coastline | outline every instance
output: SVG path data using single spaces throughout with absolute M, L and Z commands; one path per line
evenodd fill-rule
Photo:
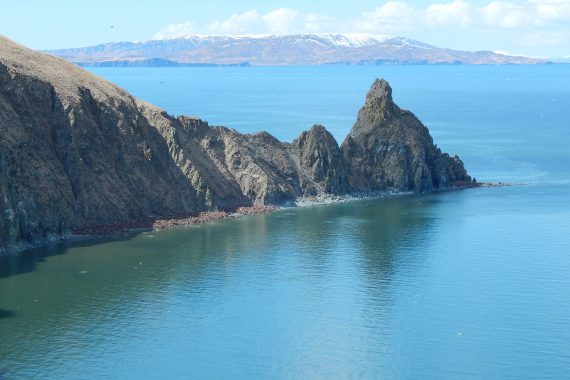
M 189 215 L 175 216 L 168 218 L 145 218 L 132 221 L 88 226 L 80 228 L 71 229 L 71 237 L 107 235 L 115 233 L 119 233 L 142 230 L 158 230 L 180 226 L 185 226 L 198 224 L 202 224 L 232 217 L 238 217 L 271 212 L 279 208 L 275 206 L 244 206 L 232 211 L 204 211 Z
M 413 192 L 377 191 L 378 192 L 356 193 L 337 195 L 324 193 L 316 195 L 298 197 L 292 205 L 265 205 L 243 206 L 234 210 L 218 211 L 203 211 L 192 215 L 174 216 L 170 218 L 146 218 L 133 221 L 90 226 L 71 230 L 71 233 L 60 240 L 80 240 L 94 238 L 102 238 L 120 233 L 129 233 L 141 231 L 155 231 L 170 228 L 204 224 L 230 218 L 239 218 L 250 215 L 266 214 L 281 210 L 352 202 L 361 200 L 380 199 L 397 197 L 418 194 Z M 476 188 L 487 188 L 515 186 L 520 184 L 496 182 L 466 182 L 458 183 L 451 187 L 435 190 L 430 193 L 465 190 Z
M 169 228 L 204 224 L 230 218 L 239 218 L 250 215 L 265 214 L 271 213 L 279 210 L 345 203 L 362 200 L 390 198 L 418 194 L 413 192 L 401 192 L 379 191 L 366 193 L 355 193 L 343 195 L 323 194 L 298 197 L 292 206 L 261 205 L 247 206 L 240 207 L 234 210 L 218 211 L 204 211 L 189 215 L 174 216 L 169 218 L 144 218 L 131 221 L 87 226 L 80 228 L 72 228 L 69 234 L 61 236 L 48 236 L 41 241 L 29 242 L 6 248 L 0 250 L 0 256 L 6 256 L 22 254 L 26 251 L 55 243 L 104 239 L 119 234 L 125 234 L 148 231 L 156 231 Z M 488 188 L 516 186 L 521 184 L 498 182 L 481 182 L 471 183 L 463 182 L 447 188 L 434 190 L 433 193 L 480 188 Z
M 337 195 L 324 193 L 316 195 L 298 197 L 291 206 L 265 205 L 243 206 L 234 210 L 218 211 L 205 211 L 190 215 L 175 216 L 168 218 L 145 218 L 132 221 L 88 226 L 81 228 L 71 229 L 71 238 L 112 235 L 110 234 L 150 230 L 158 230 L 175 227 L 203 224 L 229 218 L 239 218 L 244 216 L 270 213 L 278 210 L 296 208 L 344 203 L 368 199 L 378 199 L 417 194 L 412 192 L 378 191 L 365 193 L 354 193 L 342 195 Z M 433 191 L 432 193 L 443 191 L 456 191 L 470 188 L 489 187 L 507 186 L 511 184 L 505 184 L 500 183 L 461 183 L 448 188 Z

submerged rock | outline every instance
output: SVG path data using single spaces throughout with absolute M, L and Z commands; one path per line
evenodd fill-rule
M 12 251 L 65 236 L 72 231 L 89 230 L 91 226 L 119 224 L 144 219 L 160 219 L 193 215 L 203 211 L 231 211 L 243 206 L 291 204 L 300 196 L 390 190 L 422 192 L 452 186 L 454 181 L 470 181 L 460 159 L 443 153 L 435 147 L 427 129 L 414 115 L 393 104 L 389 83 L 379 80 L 374 83 L 351 131 L 341 147 L 323 126 L 315 126 L 291 143 L 282 143 L 268 133 L 244 134 L 191 117 L 173 117 L 156 107 L 132 96 L 118 87 L 60 59 L 25 48 L 0 36 L 0 252 Z

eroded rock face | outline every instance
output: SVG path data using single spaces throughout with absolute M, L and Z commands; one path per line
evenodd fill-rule
M 131 221 L 142 218 L 165 218 L 209 210 L 230 210 L 242 206 L 272 204 L 292 204 L 298 196 L 327 193 L 340 194 L 381 190 L 408 190 L 422 192 L 450 186 L 456 181 L 470 179 L 459 158 L 444 154 L 434 146 L 428 131 L 414 115 L 397 107 L 392 101 L 390 88 L 385 81 L 375 81 L 350 134 L 340 148 L 331 134 L 323 126 L 315 126 L 290 144 L 281 142 L 266 132 L 244 134 L 191 117 L 172 117 L 159 108 L 133 97 L 120 88 L 60 59 L 30 50 L 0 36 L 0 253 L 44 242 L 92 225 Z
M 344 194 L 349 192 L 347 177 L 346 165 L 342 153 L 334 137 L 322 125 L 315 125 L 308 131 L 303 132 L 300 137 L 294 140 L 291 145 L 291 152 L 293 157 L 295 157 L 301 172 L 305 175 L 301 176 L 302 186 L 307 194 L 327 193 L 336 194 Z
M 183 214 L 209 207 L 201 198 L 200 189 L 193 186 L 171 157 L 167 148 L 168 142 L 141 112 L 135 100 L 126 94 L 106 83 L 97 88 L 69 68 L 70 73 L 50 72 L 51 77 L 35 67 L 43 66 L 44 62 L 36 60 L 36 53 L 12 47 L 2 40 L 2 51 L 0 55 L 0 128 L 1 137 L 0 160 L 0 197 L 2 215 L 0 219 L 0 246 L 9 247 L 22 243 L 46 240 L 67 233 L 72 229 L 90 225 L 124 221 L 150 216 Z M 51 62 L 46 58 L 47 64 L 59 69 L 60 61 Z M 69 80 L 65 82 L 57 76 L 64 76 Z M 176 121 L 168 120 L 173 129 Z
M 469 181 L 470 178 L 458 157 L 450 157 L 435 146 L 427 128 L 410 112 L 399 108 L 393 101 L 391 88 L 385 80 L 375 80 L 366 98 L 365 104 L 359 112 L 355 124 L 342 145 L 343 156 L 348 166 L 350 188 L 354 191 L 363 192 L 385 190 L 425 192 L 450 186 L 457 181 Z
M 186 129 L 178 132 L 180 136 L 176 146 L 176 151 L 185 151 L 184 160 L 177 159 L 178 165 L 195 168 L 195 175 L 200 175 L 208 185 L 214 199 L 214 205 L 230 208 L 247 205 L 281 204 L 294 201 L 302 192 L 297 168 L 285 145 L 266 132 L 251 134 L 242 134 L 224 127 L 209 127 L 205 121 L 183 117 L 179 118 L 185 126 L 191 124 L 198 126 L 197 129 Z M 227 201 L 234 198 L 234 202 Z

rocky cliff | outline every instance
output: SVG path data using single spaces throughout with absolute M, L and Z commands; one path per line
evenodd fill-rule
M 454 182 L 469 179 L 460 160 L 441 153 L 433 144 L 427 129 L 410 113 L 399 109 L 392 101 L 390 88 L 384 80 L 375 82 L 351 132 L 341 147 L 323 126 L 315 126 L 290 144 L 280 142 L 268 133 L 244 134 L 191 117 L 173 117 L 156 107 L 133 97 L 118 87 L 58 58 L 27 49 L 0 36 L 0 252 L 12 251 L 48 241 L 85 227 L 148 218 L 161 218 L 186 215 L 207 210 L 230 210 L 241 206 L 271 204 L 293 204 L 298 196 L 324 193 L 337 194 L 383 190 L 408 190 L 420 192 L 452 186 Z
M 435 146 L 427 128 L 409 111 L 400 109 L 393 101 L 391 88 L 385 80 L 375 80 L 366 98 L 365 104 L 358 113 L 356 122 L 341 146 L 349 174 L 349 188 L 353 191 L 364 192 L 388 190 L 424 192 L 451 186 L 458 181 L 471 181 L 458 156 L 450 157 Z
M 301 184 L 306 193 L 315 194 L 320 193 L 343 194 L 350 192 L 351 188 L 347 180 L 348 176 L 346 163 L 343 157 L 342 152 L 332 134 L 320 125 L 315 125 L 308 131 L 302 132 L 299 138 L 295 139 L 292 143 L 290 149 L 291 155 L 296 161 L 299 167 L 300 172 L 304 174 Z

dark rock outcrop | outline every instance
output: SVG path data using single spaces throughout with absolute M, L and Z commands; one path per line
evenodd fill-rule
M 453 157 L 441 152 L 434 144 L 427 128 L 410 112 L 399 108 L 393 101 L 391 88 L 385 80 L 375 80 L 366 98 L 365 104 L 358 113 L 357 120 L 341 147 L 349 170 L 349 184 L 352 191 L 365 192 L 384 190 L 426 192 L 451 186 L 455 181 L 471 181 L 458 156 Z
M 311 194 L 322 193 L 343 194 L 350 191 L 349 183 L 347 181 L 347 174 L 346 165 L 342 153 L 334 137 L 322 125 L 315 125 L 308 131 L 302 132 L 299 138 L 295 139 L 291 145 L 291 152 L 293 157 L 295 157 L 300 169 L 303 174 L 301 186 L 306 189 L 306 192 Z
M 27 49 L 0 36 L 0 253 L 17 250 L 64 236 L 75 230 L 88 230 L 90 226 L 126 222 L 146 218 L 166 218 L 210 210 L 232 210 L 242 206 L 273 204 L 292 204 L 300 196 L 328 193 L 337 194 L 383 190 L 404 190 L 422 192 L 452 186 L 454 182 L 470 180 L 461 161 L 440 152 L 434 145 L 428 131 L 410 112 L 401 110 L 392 102 L 391 90 L 385 81 L 375 82 L 351 132 L 341 147 L 323 126 L 315 126 L 290 144 L 281 142 L 266 132 L 243 134 L 225 127 L 211 126 L 200 119 L 182 116 L 174 118 L 155 106 L 133 97 L 118 87 L 58 58 Z

